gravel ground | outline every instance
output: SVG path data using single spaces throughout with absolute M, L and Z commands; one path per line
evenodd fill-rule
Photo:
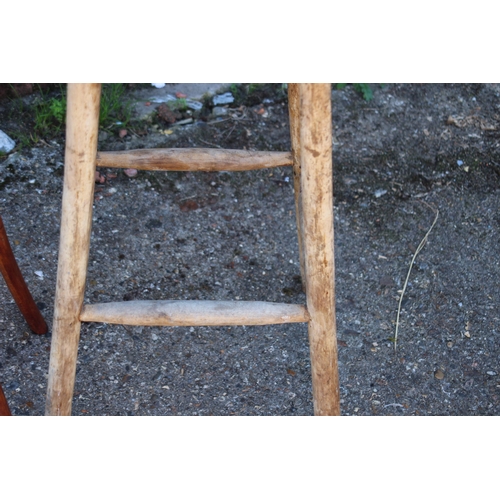
M 342 414 L 347 415 L 498 415 L 500 411 L 500 268 L 499 264 L 500 188 L 500 85 L 429 85 L 391 84 L 374 88 L 374 99 L 367 103 L 350 87 L 332 91 L 333 119 L 337 319 Z M 300 284 L 291 169 L 239 173 L 142 173 L 131 179 L 121 171 L 101 170 L 107 182 L 97 184 L 86 302 L 161 298 L 255 300 L 305 302 Z M 86 323 L 82 328 L 73 407 L 74 415 L 313 415 L 307 325 L 295 324 L 262 327 L 186 328 L 148 328 Z M 50 326 L 52 319 L 57 261 L 63 165 L 63 137 L 56 137 L 0 159 L 0 209 L 13 249 L 26 281 Z M 101 151 L 153 147 L 219 147 L 273 150 L 289 150 L 287 103 L 279 85 L 230 104 L 222 118 L 212 118 L 208 104 L 190 125 L 169 127 L 155 120 L 134 123 L 121 139 L 118 131 L 102 133 Z M 0 287 L 0 379 L 14 415 L 43 415 L 51 337 L 31 334 L 2 280 Z M 416 257 L 402 305 L 396 352 L 393 345 L 399 297 L 413 254 L 440 211 L 424 249 Z M 12 101 L 0 102 L 0 128 L 9 135 L 17 126 Z

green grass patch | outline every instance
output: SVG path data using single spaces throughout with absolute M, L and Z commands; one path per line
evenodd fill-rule
M 101 99 L 99 123 L 101 127 L 109 127 L 117 123 L 115 122 L 122 122 L 118 125 L 126 126 L 130 123 L 132 112 L 132 103 L 126 99 L 126 88 L 125 84 L 117 83 L 112 83 L 110 84 L 103 84 L 102 88 Z
M 374 94 L 373 88 L 371 84 L 363 83 L 354 83 L 352 84 L 342 83 L 333 84 L 337 90 L 342 90 L 348 85 L 352 85 L 354 90 L 366 101 L 369 102 L 373 98 Z M 383 84 L 380 84 L 380 87 L 383 87 Z
M 36 98 L 34 105 L 34 130 L 37 135 L 45 137 L 53 137 L 61 132 L 65 126 L 67 101 L 66 92 L 66 87 L 61 86 L 57 96 L 50 97 L 46 94 L 42 93 Z M 119 83 L 111 83 L 102 85 L 99 121 L 99 126 L 105 128 L 111 128 L 114 126 L 126 126 L 131 122 L 132 108 L 132 103 L 126 99 L 126 85 Z

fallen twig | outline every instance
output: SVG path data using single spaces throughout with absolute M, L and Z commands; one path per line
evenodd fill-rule
M 422 249 L 427 241 L 429 235 L 437 221 L 439 213 L 439 210 L 433 207 L 424 201 L 422 199 L 421 201 L 435 211 L 436 215 L 434 220 L 431 226 L 418 246 L 412 258 L 406 278 L 401 294 L 399 301 L 397 313 L 396 325 L 394 339 L 394 344 L 395 352 L 397 349 L 397 340 L 398 336 L 399 322 L 401 307 L 404 295 L 409 279 L 413 265 L 417 255 Z
M 216 144 L 211 143 L 200 138 L 199 139 L 200 141 L 205 144 L 208 145 L 218 148 L 221 148 L 221 146 Z

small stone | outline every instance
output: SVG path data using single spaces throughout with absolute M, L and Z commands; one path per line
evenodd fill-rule
M 437 369 L 434 373 L 434 375 L 436 379 L 440 380 L 444 379 L 445 374 L 444 374 L 443 370 L 439 369 Z
M 491 376 L 495 376 L 498 374 L 494 371 L 487 371 L 487 374 Z
M 136 169 L 125 169 L 124 172 L 125 175 L 130 178 L 136 177 L 138 174 L 138 170 Z
M 263 105 L 259 105 L 255 107 L 254 110 L 255 113 L 264 117 L 267 117 L 267 113 L 266 110 Z
M 0 129 L 0 152 L 7 153 L 8 153 L 13 150 L 15 146 L 15 142 L 6 134 L 2 131 Z
M 179 205 L 180 208 L 182 212 L 185 212 L 198 209 L 199 207 L 198 203 L 194 200 L 187 200 Z
M 176 101 L 177 100 L 175 96 L 171 94 L 165 94 L 167 95 L 157 96 L 150 98 L 150 103 L 152 102 L 156 103 L 160 103 L 172 101 Z
M 39 278 L 43 280 L 44 276 L 44 275 L 43 271 L 35 271 L 35 275 L 39 277 Z
M 193 123 L 193 118 L 186 118 L 188 119 L 184 119 L 177 122 L 176 125 L 185 125 Z
M 234 98 L 231 92 L 228 92 L 223 94 L 214 96 L 213 99 L 213 103 L 214 105 L 225 104 L 229 104 L 233 102 L 234 102 Z
M 344 177 L 343 181 L 344 181 L 345 184 L 349 186 L 355 184 L 357 181 L 357 179 L 353 177 Z
M 125 138 L 123 137 L 127 136 L 128 132 L 126 129 L 120 129 L 118 134 L 120 138 Z
M 378 198 L 386 194 L 387 192 L 387 190 L 381 189 L 377 189 L 374 194 L 376 198 Z
M 96 170 L 95 175 L 95 182 L 101 183 L 101 184 L 106 182 L 106 180 L 105 176 L 100 173 L 100 172 Z
M 221 107 L 222 106 L 217 106 L 213 108 L 212 113 L 214 117 L 223 116 L 227 115 L 228 111 L 227 108 Z
M 380 286 L 387 287 L 391 287 L 395 286 L 395 283 L 392 277 L 388 275 L 384 275 L 380 278 L 379 282 Z
M 186 106 L 191 109 L 195 111 L 198 111 L 202 109 L 203 105 L 201 102 L 188 99 L 186 101 Z

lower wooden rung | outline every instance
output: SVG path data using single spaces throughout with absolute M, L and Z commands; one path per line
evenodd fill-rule
M 134 301 L 103 303 L 90 305 L 84 305 L 80 317 L 81 322 L 100 322 L 116 324 L 143 326 L 218 326 L 259 325 L 304 322 L 308 322 L 310 318 L 306 308 L 302 305 L 252 301 L 211 301 L 189 300 L 160 300 L 156 301 Z

